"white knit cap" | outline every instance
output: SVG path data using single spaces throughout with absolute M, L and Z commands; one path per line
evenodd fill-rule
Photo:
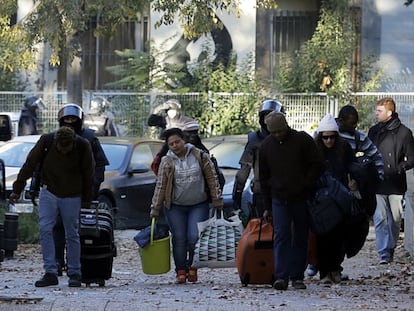
M 338 126 L 336 121 L 332 114 L 328 113 L 328 114 L 324 116 L 320 122 L 319 126 L 317 130 L 318 133 L 328 131 L 333 131 L 338 132 Z

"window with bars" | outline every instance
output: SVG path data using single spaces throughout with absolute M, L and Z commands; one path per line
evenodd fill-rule
M 291 54 L 298 50 L 303 43 L 310 39 L 316 28 L 318 17 L 318 11 L 311 12 L 307 11 L 282 11 L 275 11 L 272 20 L 272 46 L 271 44 L 273 59 L 273 66 L 277 71 L 277 69 L 282 57 L 287 54 Z

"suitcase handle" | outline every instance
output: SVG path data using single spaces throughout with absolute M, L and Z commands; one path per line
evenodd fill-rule
M 260 241 L 261 240 L 262 226 L 264 222 L 264 219 L 262 218 L 260 218 L 260 223 L 258 237 L 258 241 Z M 274 232 L 272 235 L 272 242 L 274 239 Z
M 267 240 L 263 241 L 259 240 L 254 241 L 254 248 L 257 249 L 272 249 L 273 247 L 273 239 L 271 240 Z
M 254 241 L 254 245 L 255 249 L 269 249 L 273 248 L 274 240 L 274 232 L 272 232 L 272 240 L 261 240 L 262 226 L 265 221 L 264 222 L 264 218 L 260 218 L 260 223 L 258 236 L 258 240 Z

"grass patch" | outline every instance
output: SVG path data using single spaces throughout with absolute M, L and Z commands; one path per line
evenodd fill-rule
M 39 243 L 40 238 L 39 237 L 38 213 L 38 209 L 34 208 L 32 213 L 19 213 L 18 222 L 18 242 L 22 244 L 32 244 Z M 2 204 L 0 208 L 0 223 L 4 223 L 4 219 L 5 215 L 8 211 L 8 205 Z

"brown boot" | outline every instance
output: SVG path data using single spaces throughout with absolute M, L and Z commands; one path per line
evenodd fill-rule
M 188 277 L 188 282 L 192 282 L 193 283 L 197 282 L 198 278 L 197 273 L 197 268 L 193 267 L 191 267 L 189 268 Z
M 179 270 L 177 271 L 176 282 L 174 283 L 179 284 L 185 284 L 186 282 L 186 271 L 184 270 Z

